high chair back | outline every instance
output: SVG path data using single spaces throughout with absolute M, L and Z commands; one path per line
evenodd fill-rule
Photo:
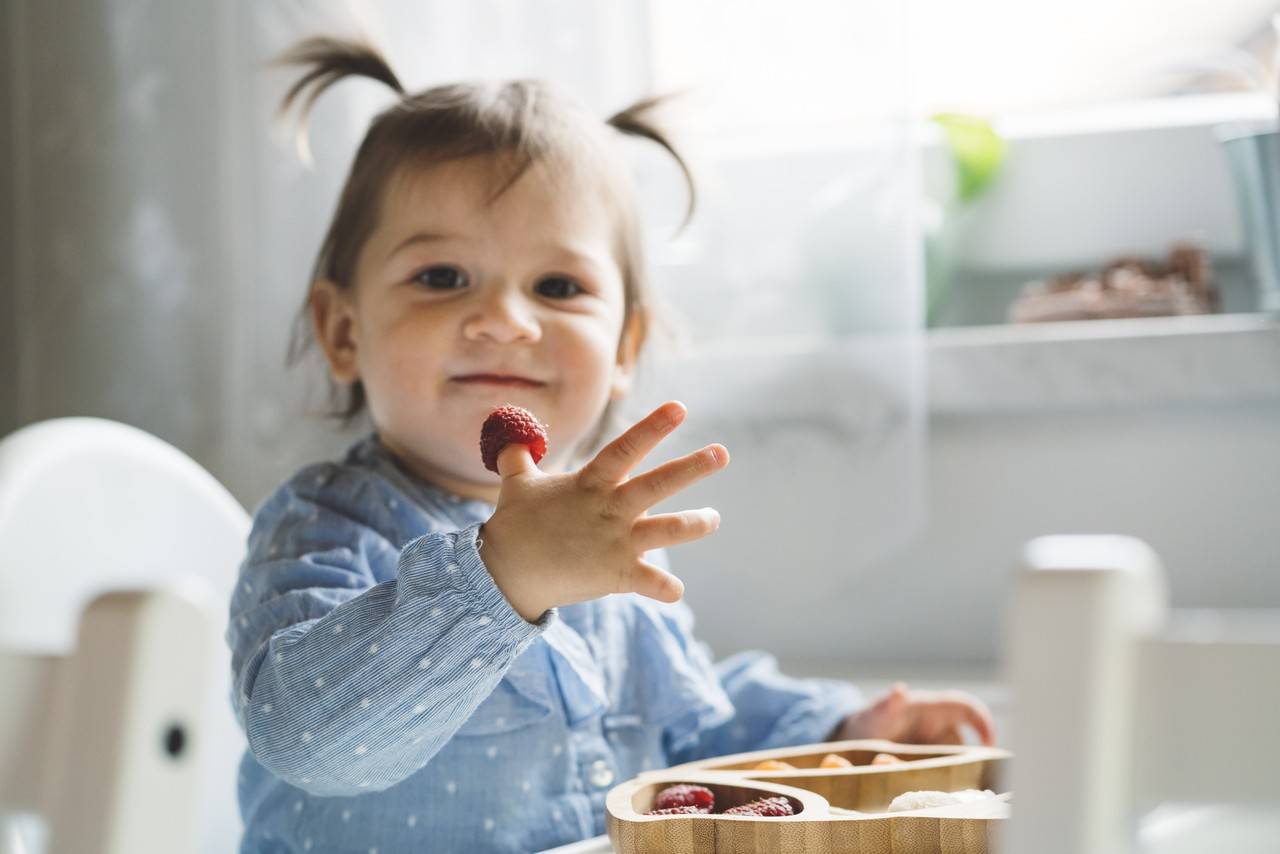
M 1280 736 L 1273 722 L 1280 703 L 1280 611 L 1170 611 L 1163 569 L 1155 553 L 1139 539 L 1114 536 L 1057 536 L 1031 541 L 1015 580 L 1008 637 L 1008 677 L 1013 694 L 1012 771 L 1013 810 L 1002 852 L 1046 854 L 1118 854 L 1139 849 L 1139 819 L 1156 806 L 1192 803 L 1273 807 L 1280 803 Z
M 29 425 L 0 441 L 0 719 L 0 852 L 194 852 L 227 854 L 236 848 L 240 829 L 235 793 L 236 766 L 245 744 L 231 711 L 229 654 L 223 641 L 228 599 L 245 545 L 250 520 L 242 507 L 210 474 L 176 448 L 136 428 L 97 418 L 63 418 Z

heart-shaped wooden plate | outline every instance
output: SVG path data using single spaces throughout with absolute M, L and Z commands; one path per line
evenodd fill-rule
M 908 745 L 876 740 L 859 740 L 800 746 L 717 757 L 640 775 L 612 789 L 606 800 L 608 831 L 618 854 L 731 854 L 753 854 L 765 852 L 816 852 L 826 854 L 987 854 L 995 825 L 1008 817 L 1010 796 L 1007 792 L 992 800 L 887 814 L 888 803 L 902 793 L 913 791 L 1003 790 L 999 782 L 1011 754 L 1003 749 L 967 746 Z M 677 783 L 694 783 L 711 789 L 717 800 L 715 814 L 647 816 L 658 791 Z M 725 809 L 763 797 L 785 796 L 796 814 L 782 817 L 735 816 L 719 814 Z M 822 758 L 831 752 L 854 763 L 848 767 L 818 768 Z M 765 760 L 780 760 L 796 766 L 794 770 L 757 770 L 754 766 Z M 869 764 L 877 753 L 888 753 L 906 761 L 885 765 Z

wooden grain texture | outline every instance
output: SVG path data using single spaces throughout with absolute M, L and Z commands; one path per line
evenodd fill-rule
M 993 748 L 905 745 L 865 740 L 804 746 L 719 757 L 640 775 L 612 789 L 606 801 L 608 831 L 618 854 L 762 854 L 766 852 L 814 852 L 828 854 L 987 854 L 995 826 L 1009 814 L 1008 794 L 998 800 L 895 813 L 883 813 L 892 797 L 907 791 L 989 788 L 999 791 L 998 780 L 1009 752 Z M 679 782 L 702 784 L 714 792 L 718 811 L 762 797 L 787 796 L 798 814 L 785 817 L 766 818 L 720 815 L 645 816 L 659 790 Z M 752 766 L 766 759 L 780 759 L 799 766 L 795 771 L 752 771 Z M 856 762 L 853 767 L 819 769 L 817 765 L 826 753 L 836 753 Z M 870 766 L 871 757 L 883 751 L 910 760 L 900 765 Z M 863 813 L 852 815 L 831 812 L 832 805 Z

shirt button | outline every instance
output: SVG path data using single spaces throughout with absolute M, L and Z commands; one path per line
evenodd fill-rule
M 597 760 L 591 764 L 590 782 L 597 788 L 603 788 L 610 785 L 614 779 L 614 773 L 608 766 L 607 762 L 603 760 Z

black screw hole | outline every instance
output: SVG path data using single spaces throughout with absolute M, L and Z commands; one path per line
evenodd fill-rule
M 165 750 L 171 758 L 176 759 L 180 758 L 186 746 L 186 737 L 184 728 L 180 725 L 175 724 L 168 727 L 164 737 L 164 746 Z

